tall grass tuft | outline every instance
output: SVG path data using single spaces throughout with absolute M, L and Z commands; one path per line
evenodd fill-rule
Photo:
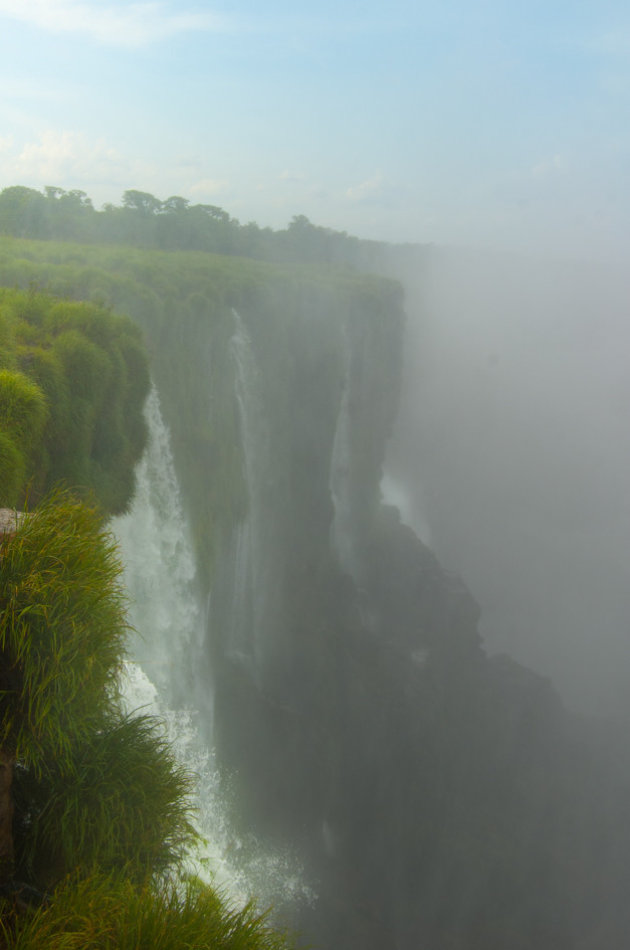
M 0 550 L 0 746 L 30 767 L 41 770 L 43 760 L 54 759 L 62 770 L 73 768 L 75 744 L 94 733 L 109 713 L 124 650 L 127 627 L 123 589 L 120 580 L 121 567 L 115 544 L 104 528 L 98 511 L 75 500 L 68 492 L 58 492 L 48 497 L 36 511 L 24 519 L 15 535 L 4 541 Z
M 1 933 L 6 950 L 104 950 L 284 950 L 288 945 L 286 938 L 268 927 L 265 917 L 250 907 L 235 909 L 222 900 L 212 888 L 191 880 L 181 887 L 165 885 L 138 887 L 124 877 L 95 874 L 83 880 L 70 879 L 56 894 L 54 902 L 35 911 L 28 917 L 4 918 Z
M 105 871 L 125 869 L 126 875 L 137 882 L 162 874 L 181 860 L 196 838 L 191 822 L 190 796 L 194 778 L 178 764 L 156 721 L 151 717 L 126 717 L 111 724 L 74 747 L 64 769 L 58 767 L 56 761 L 47 761 L 37 777 L 27 770 L 17 770 L 15 781 L 15 792 L 20 812 L 26 816 L 17 843 L 20 860 L 19 875 L 48 890 L 75 869 L 87 869 L 96 866 Z

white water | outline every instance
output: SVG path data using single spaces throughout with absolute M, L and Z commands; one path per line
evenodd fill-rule
M 150 434 L 146 452 L 136 471 L 136 494 L 129 514 L 112 520 L 111 527 L 119 542 L 125 566 L 124 576 L 131 598 L 130 619 L 137 632 L 131 643 L 132 660 L 126 663 L 121 685 L 125 709 L 159 716 L 179 761 L 198 776 L 196 802 L 197 824 L 205 843 L 190 859 L 192 867 L 234 901 L 242 904 L 254 896 L 264 905 L 271 903 L 278 907 L 313 897 L 288 856 L 264 853 L 252 836 L 240 836 L 230 823 L 224 789 L 213 751 L 203 745 L 197 725 L 200 715 L 211 716 L 211 691 L 205 672 L 202 649 L 206 620 L 197 591 L 191 535 L 183 509 L 167 429 L 162 419 L 157 392 L 153 388 L 144 408 Z
M 268 587 L 265 567 L 264 534 L 264 505 L 261 493 L 265 477 L 267 447 L 261 410 L 259 376 L 250 339 L 241 317 L 236 310 L 232 310 L 236 328 L 230 341 L 230 353 L 234 363 L 235 392 L 238 406 L 248 506 L 246 518 L 236 529 L 232 540 L 230 582 L 231 586 L 230 599 L 230 629 L 227 636 L 228 653 L 253 659 L 254 669 L 259 669 L 260 663 Z
M 355 527 L 355 520 L 353 504 L 353 486 L 351 433 L 352 423 L 350 415 L 351 393 L 353 380 L 351 351 L 347 328 L 344 328 L 344 385 L 333 443 L 330 466 L 329 484 L 334 513 L 331 529 L 331 539 L 332 547 L 341 568 L 351 576 L 360 587 L 360 562 Z
M 183 510 L 170 446 L 169 433 L 162 419 L 157 391 L 153 387 L 147 400 L 145 414 L 149 432 L 147 448 L 136 470 L 136 488 L 132 507 L 128 515 L 114 519 L 111 525 L 121 547 L 125 568 L 125 581 L 131 596 L 130 620 L 137 633 L 133 640 L 132 652 L 150 679 L 170 701 L 174 701 L 185 668 L 192 669 L 193 655 L 200 651 L 204 630 L 204 621 L 195 584 L 196 570 L 190 532 Z

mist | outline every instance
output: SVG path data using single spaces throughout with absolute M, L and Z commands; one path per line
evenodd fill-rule
M 630 338 L 627 316 L 630 280 L 619 266 L 477 251 L 432 250 L 417 253 L 416 264 L 399 270 L 407 292 L 408 327 L 401 409 L 385 465 L 388 476 L 407 500 L 409 523 L 429 525 L 431 545 L 446 568 L 461 574 L 482 608 L 480 630 L 488 653 L 506 653 L 552 679 L 570 709 L 605 714 L 627 710 L 630 681 L 630 584 L 630 507 L 627 491 L 630 463 L 627 424 L 630 390 L 625 362 Z

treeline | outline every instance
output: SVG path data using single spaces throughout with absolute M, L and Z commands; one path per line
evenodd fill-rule
M 99 212 L 85 192 L 48 186 L 41 192 L 24 186 L 11 186 L 0 192 L 0 234 L 42 240 L 56 240 L 96 243 L 128 244 L 140 247 L 164 250 L 201 251 L 247 257 L 276 262 L 312 262 L 355 267 L 365 270 L 375 269 L 388 246 L 380 242 L 361 240 L 346 233 L 314 225 L 304 215 L 295 216 L 286 229 L 275 231 L 252 222 L 242 224 L 217 205 L 193 204 L 178 195 L 161 200 L 146 192 L 131 189 L 124 192 L 121 205 L 107 204 Z

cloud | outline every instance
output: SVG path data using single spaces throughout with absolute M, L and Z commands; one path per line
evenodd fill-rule
M 42 133 L 38 141 L 26 144 L 17 157 L 16 165 L 22 176 L 32 180 L 45 181 L 74 178 L 83 180 L 87 175 L 92 178 L 98 176 L 99 169 L 106 165 L 110 175 L 112 166 L 120 163 L 120 156 L 101 140 L 90 143 L 82 134 L 65 131 L 47 131 Z
M 165 2 L 143 2 L 124 5 L 114 4 L 103 5 L 75 0 L 0 0 L 0 14 L 24 22 L 53 33 L 76 33 L 86 35 L 103 44 L 134 48 L 163 40 L 179 33 L 194 31 L 217 31 L 226 27 L 226 19 L 207 13 L 181 12 L 171 12 Z
M 145 182 L 153 180 L 157 172 L 150 165 L 128 159 L 102 139 L 92 140 L 78 132 L 49 130 L 42 133 L 34 140 L 17 145 L 9 138 L 0 140 L 0 179 L 8 184 L 23 183 L 35 187 L 52 184 L 64 187 L 83 187 L 87 189 L 102 186 L 111 188 L 130 187 L 134 181 Z
M 210 197 L 225 194 L 229 187 L 229 183 L 227 179 L 218 179 L 204 178 L 192 184 L 188 190 L 193 196 L 206 196 Z
M 383 182 L 383 177 L 380 173 L 371 178 L 347 189 L 344 195 L 350 200 L 356 202 L 361 202 L 372 201 L 381 197 Z

